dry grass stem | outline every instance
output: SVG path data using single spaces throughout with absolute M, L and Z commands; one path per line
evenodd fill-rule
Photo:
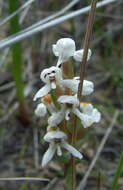
M 85 36 L 84 47 L 83 59 L 81 64 L 80 67 L 80 82 L 78 90 L 78 99 L 81 100 L 81 95 L 83 86 L 83 82 L 85 74 L 86 65 L 87 63 L 87 59 L 88 51 L 89 47 L 92 34 L 93 25 L 94 21 L 94 18 L 96 10 L 96 0 L 92 0 L 91 7 L 91 11 L 90 9 L 88 20 L 86 34 Z
M 17 177 L 15 178 L 0 178 L 0 181 L 49 181 L 49 179 L 43 178 L 27 177 Z

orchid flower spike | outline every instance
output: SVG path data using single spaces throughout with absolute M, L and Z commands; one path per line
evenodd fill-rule
M 78 158 L 81 159 L 83 158 L 82 154 L 72 146 L 69 144 L 68 144 L 66 140 L 67 140 L 67 135 L 63 132 L 59 130 L 55 130 L 57 131 L 51 131 L 47 133 L 44 137 L 44 140 L 49 143 L 49 147 L 47 151 L 45 153 L 42 160 L 42 167 L 46 166 L 48 162 L 52 160 L 52 159 L 56 152 L 58 156 L 62 156 L 62 152 L 61 148 L 64 148 L 65 149 L 73 155 L 73 156 Z
M 62 63 L 65 63 L 63 62 L 68 61 L 69 58 L 72 57 L 77 61 L 80 62 L 82 61 L 83 55 L 84 50 L 82 49 L 76 51 L 75 43 L 74 40 L 73 40 L 70 38 L 62 38 L 58 40 L 56 44 L 53 44 L 52 48 L 54 55 L 58 57 L 57 67 L 60 67 Z M 91 55 L 91 51 L 89 48 L 87 60 L 89 60 Z
M 34 101 L 48 94 L 51 90 L 51 89 L 55 89 L 58 84 L 60 87 L 62 79 L 62 74 L 61 69 L 54 66 L 51 67 L 47 69 L 44 69 L 41 73 L 40 77 L 41 79 L 46 85 L 39 90 L 34 97 L 33 101 L 34 99 Z

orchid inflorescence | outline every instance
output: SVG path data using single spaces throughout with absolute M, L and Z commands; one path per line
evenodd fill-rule
M 57 43 L 52 46 L 53 52 L 58 59 L 56 66 L 52 66 L 42 71 L 40 76 L 41 80 L 45 83 L 45 86 L 40 89 L 34 96 L 34 101 L 40 98 L 41 102 L 37 106 L 35 113 L 38 117 L 43 117 L 50 114 L 48 121 L 47 133 L 44 137 L 44 140 L 49 143 L 49 147 L 43 157 L 42 162 L 43 167 L 52 159 L 56 152 L 58 156 L 62 156 L 62 148 L 66 150 L 70 153 L 75 157 L 82 159 L 83 157 L 81 153 L 71 145 L 67 142 L 68 137 L 67 130 L 64 128 L 67 128 L 66 123 L 70 121 L 74 114 L 80 120 L 83 127 L 86 128 L 90 126 L 94 123 L 99 122 L 101 116 L 99 111 L 95 108 L 94 108 L 92 104 L 85 102 L 80 102 L 77 97 L 78 87 L 80 82 L 79 77 L 70 78 L 67 76 L 64 77 L 64 72 L 63 65 L 68 62 L 72 58 L 76 61 L 81 62 L 83 57 L 83 49 L 77 50 L 76 49 L 74 40 L 67 38 L 62 38 L 57 41 Z M 94 90 L 94 86 L 93 82 L 84 79 L 83 83 L 82 96 L 90 95 Z M 89 60 L 91 55 L 91 50 L 89 49 L 88 53 L 87 60 Z M 55 100 L 53 99 L 55 94 Z M 75 127 L 72 124 L 71 127 Z

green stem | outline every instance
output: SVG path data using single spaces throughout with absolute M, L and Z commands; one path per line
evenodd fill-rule
M 52 89 L 51 92 L 51 96 L 54 104 L 57 109 L 60 110 L 60 104 L 58 104 L 57 99 L 56 90 Z
M 17 43 L 11 47 L 12 55 L 12 60 L 13 66 L 12 64 L 13 70 L 13 75 L 15 82 L 16 87 L 16 91 L 17 97 L 21 107 L 24 107 L 24 93 L 23 88 L 24 90 L 22 79 L 22 51 L 21 44 L 19 43 Z M 20 31 L 19 20 L 19 18 L 17 14 L 16 16 L 11 19 L 10 20 L 10 30 L 11 34 L 14 34 Z M 9 14 L 11 14 L 19 8 L 19 0 L 14 0 L 16 1 L 9 0 Z
M 24 90 L 24 85 L 22 79 L 22 63 L 23 65 L 22 52 L 21 43 L 17 43 L 11 47 L 12 57 L 12 64 L 13 76 L 15 83 L 16 89 L 16 93 L 19 104 L 19 117 L 21 121 L 24 125 L 26 128 L 29 123 L 29 120 L 28 115 L 26 109 L 25 103 Z M 11 19 L 10 20 L 10 33 L 13 34 L 14 34 L 20 31 L 19 18 L 19 16 L 17 15 Z M 9 0 L 9 14 L 11 14 L 16 11 L 19 7 L 19 0 L 14 0 L 16 1 Z
M 118 188 L 117 189 L 118 184 L 118 181 L 120 177 L 121 173 L 123 169 L 123 153 L 122 151 L 121 156 L 119 162 L 118 167 L 116 171 L 115 175 L 112 182 L 112 190 L 117 190 Z

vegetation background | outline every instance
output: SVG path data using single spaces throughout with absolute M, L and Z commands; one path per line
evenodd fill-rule
M 36 104 L 33 99 L 35 93 L 43 84 L 39 77 L 41 71 L 45 68 L 56 64 L 56 59 L 52 52 L 52 45 L 59 39 L 65 37 L 73 38 L 76 43 L 77 49 L 82 49 L 86 28 L 88 13 L 86 13 L 63 22 L 55 26 L 33 35 L 28 40 L 27 38 L 21 42 L 21 47 L 18 52 L 15 45 L 15 60 L 13 57 L 13 48 L 7 48 L 0 50 L 0 178 L 6 177 L 44 177 L 50 179 L 50 182 L 30 182 L 0 181 L 0 190 L 16 189 L 23 190 L 51 190 L 64 189 L 64 181 L 63 172 L 59 164 L 53 161 L 44 169 L 40 168 L 41 158 L 47 147 L 42 138 L 45 133 L 46 119 L 39 119 L 34 115 L 34 111 Z M 107 190 L 111 189 L 111 184 L 116 171 L 121 153 L 123 149 L 123 0 L 118 0 L 103 7 L 97 9 L 96 13 L 92 39 L 91 43 L 92 55 L 86 70 L 86 78 L 94 82 L 95 86 L 95 92 L 88 99 L 99 109 L 102 114 L 102 118 L 100 123 L 93 126 L 84 132 L 83 144 L 81 149 L 84 155 L 84 160 L 77 165 L 77 183 L 79 184 L 88 169 L 92 159 L 93 159 L 102 139 L 105 135 L 109 126 L 113 126 L 112 130 L 104 146 L 101 150 L 101 153 L 98 157 L 93 169 L 90 173 L 85 186 L 83 190 Z M 65 7 L 70 1 L 46 0 L 36 0 L 19 13 L 20 25 L 17 31 L 22 30 L 41 20 L 45 17 L 51 15 Z M 0 0 L 0 40 L 4 39 L 12 33 L 11 28 L 12 26 L 11 19 L 3 24 L 3 20 L 10 14 L 10 4 L 16 2 L 11 0 L 7 1 Z M 91 1 L 85 0 L 80 0 L 66 12 L 74 11 L 89 5 Z M 19 105 L 21 98 L 16 94 L 16 90 L 22 90 L 24 84 L 24 95 L 25 99 L 23 103 L 24 107 L 24 113 L 18 111 Z M 119 180 L 119 184 L 116 190 L 123 190 L 123 173 L 122 171 Z M 22 76 L 23 86 L 17 86 L 17 80 L 19 80 L 17 76 Z M 79 74 L 79 64 L 75 63 L 74 65 L 76 76 Z M 20 8 L 26 1 L 22 0 L 18 2 Z M 117 110 L 118 112 L 117 118 L 114 118 Z M 20 64 L 20 71 L 18 69 Z M 13 71 L 17 72 L 15 75 Z M 112 125 L 112 120 L 114 121 Z

